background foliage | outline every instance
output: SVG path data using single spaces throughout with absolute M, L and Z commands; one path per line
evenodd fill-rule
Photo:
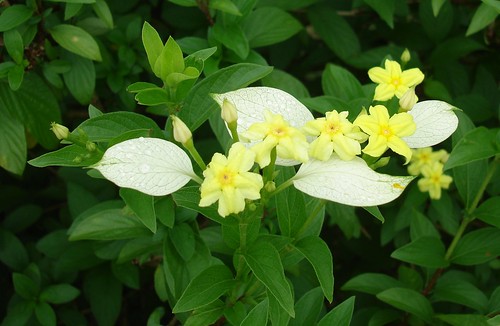
M 224 0 L 126 1 L 110 0 L 34 1 L 0 1 L 0 167 L 0 211 L 3 215 L 0 225 L 0 316 L 5 316 L 2 325 L 165 324 L 175 319 L 190 324 L 265 324 L 268 307 L 272 324 L 288 324 L 288 318 L 279 305 L 295 308 L 295 317 L 289 324 L 351 325 L 498 325 L 500 321 L 500 182 L 498 164 L 500 151 L 498 78 L 500 74 L 498 17 L 500 2 L 496 0 L 472 1 L 428 0 L 416 1 Z M 328 303 L 313 270 L 317 265 L 304 248 L 313 248 L 304 239 L 295 244 L 307 259 L 281 251 L 285 273 L 280 280 L 255 265 L 251 269 L 265 285 L 289 282 L 294 290 L 293 302 L 284 297 L 277 301 L 246 302 L 227 307 L 218 298 L 232 288 L 235 293 L 231 269 L 235 244 L 220 241 L 221 227 L 189 210 L 196 189 L 189 188 L 141 207 L 133 205 L 137 195 L 103 180 L 90 178 L 85 170 L 66 167 L 37 169 L 25 162 L 59 146 L 49 127 L 51 121 L 63 122 L 72 130 L 79 125 L 97 142 L 111 142 L 171 130 L 164 117 L 180 109 L 170 95 L 126 91 L 133 82 L 160 83 L 151 70 L 140 36 L 145 20 L 156 29 L 164 42 L 172 35 L 186 56 L 214 47 L 196 66 L 202 74 L 187 80 L 192 83 L 175 95 L 185 99 L 179 115 L 192 129 L 205 158 L 228 145 L 222 124 L 212 112 L 216 104 L 206 95 L 212 91 L 223 92 L 254 84 L 279 88 L 291 93 L 317 114 L 338 106 L 355 113 L 370 103 L 374 88 L 365 72 L 389 57 L 398 60 L 405 47 L 411 51 L 410 67 L 421 67 L 427 78 L 417 91 L 420 99 L 432 98 L 446 101 L 461 109 L 459 130 L 442 147 L 452 153 L 444 169 L 454 177 L 454 186 L 438 200 L 431 200 L 413 183 L 398 200 L 380 208 L 382 223 L 364 210 L 328 202 L 323 218 L 309 232 L 320 235 L 333 254 L 335 287 L 332 303 Z M 87 166 L 100 159 L 74 147 L 62 153 L 58 163 L 69 166 Z M 246 263 L 279 260 L 264 242 Z M 303 201 L 299 209 L 310 212 L 313 202 L 307 197 L 286 193 Z M 296 213 L 285 207 L 276 206 L 278 217 Z M 215 256 L 226 264 L 206 268 Z M 296 226 L 284 232 L 280 224 L 282 234 L 296 237 Z M 265 227 L 273 233 L 279 226 L 270 220 Z M 200 296 L 194 289 L 207 287 L 213 291 Z M 387 169 L 405 174 L 403 169 L 391 164 Z M 233 226 L 228 221 L 221 232 L 230 233 Z M 79 160 L 67 161 L 68 155 L 81 155 Z

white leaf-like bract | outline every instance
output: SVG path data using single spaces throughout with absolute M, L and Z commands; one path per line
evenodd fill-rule
M 291 95 L 281 90 L 268 87 L 249 87 L 221 94 L 211 94 L 215 101 L 221 106 L 225 98 L 228 100 L 236 107 L 238 114 L 238 133 L 245 131 L 254 123 L 264 121 L 264 111 L 268 110 L 275 114 L 280 114 L 292 127 L 300 128 L 308 121 L 314 119 L 312 113 L 299 101 Z
M 299 190 L 311 196 L 324 199 L 343 204 L 354 206 L 374 206 L 387 203 L 395 199 L 400 196 L 406 187 L 414 178 L 413 176 L 394 176 L 377 173 L 368 166 L 365 161 L 358 157 L 348 161 L 341 160 L 335 153 L 328 161 L 311 160 L 301 166 L 293 179 L 294 186 Z
M 436 100 L 430 100 L 417 103 L 408 113 L 412 115 L 417 128 L 415 133 L 410 136 L 401 138 L 409 145 L 410 148 L 421 148 L 435 145 L 447 139 L 456 129 L 458 125 L 458 118 L 454 112 L 453 112 L 456 108 L 445 102 Z
M 99 170 L 104 177 L 121 187 L 134 189 L 149 195 L 156 196 L 161 196 L 169 194 L 179 189 L 189 182 L 193 178 L 197 178 L 193 170 L 191 162 L 188 156 L 181 148 L 174 144 L 165 140 L 154 138 L 141 138 L 143 137 L 124 141 L 107 149 L 100 161 L 91 167 Z

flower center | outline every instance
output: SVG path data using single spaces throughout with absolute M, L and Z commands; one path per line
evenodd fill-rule
M 287 136 L 287 127 L 283 125 L 279 125 L 272 128 L 271 133 L 274 136 L 280 138 Z
M 381 126 L 380 131 L 380 135 L 388 138 L 389 137 L 393 135 L 393 133 L 391 129 L 387 125 L 385 126 Z
M 340 126 L 337 125 L 337 124 L 330 122 L 325 125 L 324 131 L 330 135 L 334 135 L 340 131 Z
M 396 87 L 398 87 L 401 83 L 401 79 L 397 77 L 396 77 L 392 79 L 391 84 Z
M 228 169 L 225 169 L 221 171 L 218 176 L 218 180 L 220 184 L 222 187 L 232 185 L 234 181 L 235 172 Z

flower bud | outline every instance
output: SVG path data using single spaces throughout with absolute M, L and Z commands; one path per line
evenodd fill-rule
M 405 64 L 411 60 L 411 55 L 408 49 L 406 48 L 403 52 L 400 58 L 402 63 L 406 63 Z
M 399 101 L 399 105 L 401 109 L 401 111 L 405 112 L 411 110 L 416 103 L 417 103 L 418 99 L 417 95 L 415 93 L 415 87 L 411 87 L 406 91 L 400 99 Z
M 186 125 L 181 119 L 174 115 L 171 115 L 172 122 L 173 126 L 173 135 L 175 140 L 180 143 L 184 145 L 192 139 L 192 134 L 188 127 Z
M 229 100 L 225 99 L 224 98 L 223 103 L 221 109 L 221 116 L 223 120 L 229 124 L 236 122 L 238 118 L 238 116 L 236 108 Z
M 86 147 L 87 151 L 92 152 L 94 152 L 97 148 L 96 144 L 93 142 L 88 141 L 86 144 Z
M 52 121 L 50 130 L 52 131 L 59 140 L 63 140 L 67 138 L 70 134 L 69 129 L 63 125 L 59 124 L 55 122 L 53 122 Z

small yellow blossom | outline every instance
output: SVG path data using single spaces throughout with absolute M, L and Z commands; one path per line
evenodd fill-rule
M 230 149 L 227 158 L 223 155 L 219 153 L 215 153 L 207 168 L 203 173 L 205 178 L 201 186 L 201 199 L 199 205 L 205 207 L 219 201 L 218 209 L 218 213 L 223 217 L 233 213 L 238 213 L 244 210 L 245 206 L 245 199 L 255 200 L 260 198 L 260 191 L 263 186 L 263 180 L 261 175 L 253 172 L 248 172 L 254 164 L 255 153 L 249 150 L 242 143 L 234 143 Z
M 419 68 L 414 68 L 402 71 L 399 63 L 393 60 L 385 59 L 385 69 L 378 67 L 371 68 L 368 72 L 369 78 L 378 85 L 375 90 L 374 100 L 383 101 L 389 100 L 394 96 L 400 98 L 410 87 L 414 87 L 422 82 L 424 78 L 424 75 Z
M 66 126 L 59 124 L 55 122 L 53 122 L 52 121 L 50 130 L 52 131 L 59 140 L 63 140 L 67 138 L 70 134 L 69 130 Z
M 347 161 L 352 159 L 357 155 L 361 154 L 361 149 L 360 142 L 367 140 L 367 135 L 362 132 L 349 121 L 347 119 L 348 111 L 339 112 L 334 110 L 326 113 L 325 117 L 320 118 L 306 123 L 302 130 L 306 133 L 312 136 L 319 136 L 310 144 L 309 155 L 314 158 L 324 161 L 328 160 L 331 156 L 333 152 L 337 153 L 340 158 Z
M 181 119 L 174 115 L 171 116 L 173 127 L 173 135 L 175 140 L 180 143 L 184 145 L 188 143 L 192 138 L 192 134 L 188 127 L 187 126 Z
M 379 157 L 389 148 L 399 154 L 406 158 L 405 165 L 411 160 L 412 153 L 408 145 L 400 138 L 412 135 L 416 130 L 416 126 L 411 115 L 407 113 L 399 113 L 390 117 L 387 108 L 382 105 L 377 105 L 369 108 L 369 115 L 365 114 L 358 116 L 354 122 L 354 125 L 359 126 L 363 131 L 369 135 L 369 143 L 363 150 L 364 153 L 374 157 Z
M 267 110 L 264 113 L 265 122 L 258 122 L 251 125 L 241 136 L 246 139 L 256 141 L 262 140 L 251 147 L 251 150 L 257 154 L 255 160 L 261 168 L 265 167 L 270 164 L 271 151 L 276 147 L 277 156 L 282 159 L 291 159 L 305 163 L 308 159 L 308 143 L 304 134 L 299 130 L 289 125 L 280 114 L 275 114 Z
M 436 199 L 436 200 L 441 198 L 441 189 L 448 189 L 452 181 L 452 177 L 447 175 L 443 174 L 443 165 L 439 162 L 435 162 L 431 165 L 425 165 L 422 169 L 422 173 L 423 177 L 418 182 L 418 186 L 420 191 L 424 192 L 428 191 L 431 199 Z
M 436 162 L 440 162 L 445 163 L 448 156 L 448 154 L 445 150 L 433 151 L 431 147 L 424 147 L 426 148 L 413 149 L 412 152 L 413 154 L 410 163 L 408 167 L 408 173 L 416 176 L 420 174 L 423 167 L 425 166 L 429 166 Z

